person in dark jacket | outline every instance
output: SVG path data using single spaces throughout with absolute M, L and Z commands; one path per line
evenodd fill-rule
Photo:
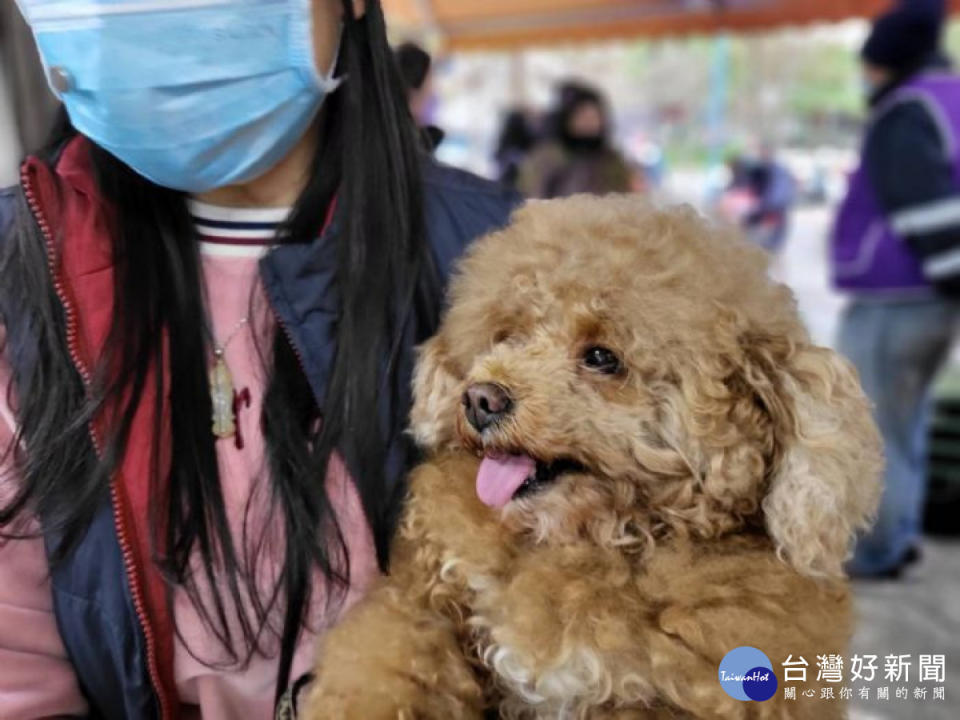
M 766 250 L 774 253 L 781 252 L 789 231 L 789 216 L 795 195 L 795 181 L 787 168 L 778 161 L 772 148 L 762 147 L 759 158 L 749 171 L 749 181 L 756 194 L 757 202 L 744 221 L 749 237 Z
M 444 130 L 427 122 L 428 106 L 432 97 L 433 90 L 431 80 L 432 57 L 424 49 L 414 43 L 406 42 L 395 49 L 395 59 L 405 86 L 410 110 L 415 120 L 421 127 L 424 140 L 429 149 L 434 150 L 441 144 L 445 136 Z
M 558 105 L 547 120 L 548 136 L 527 156 L 520 168 L 517 187 L 526 196 L 536 198 L 555 198 L 581 193 L 604 194 L 614 192 L 630 192 L 634 187 L 634 173 L 627 160 L 612 144 L 612 130 L 606 101 L 600 92 L 593 88 L 568 81 L 558 88 Z
M 789 213 L 795 197 L 795 182 L 788 169 L 777 161 L 771 148 L 763 147 L 759 158 L 755 160 L 739 155 L 729 158 L 730 181 L 720 200 L 720 212 L 729 220 L 740 224 L 749 240 L 771 253 L 779 253 L 783 248 L 789 229 Z
M 311 668 L 316 640 L 387 566 L 390 542 L 405 490 L 403 477 L 418 455 L 405 433 L 415 346 L 434 333 L 451 265 L 474 238 L 505 225 L 517 198 L 484 180 L 436 164 L 421 151 L 388 43 L 382 10 L 377 0 L 328 0 L 202 4 L 129 0 L 119 14 L 113 2 L 61 3 L 21 0 L 55 89 L 68 114 L 48 147 L 22 164 L 20 186 L 0 191 L 0 718 L 269 718 Z
M 945 360 L 955 333 L 960 283 L 960 77 L 952 73 L 939 48 L 945 13 L 944 0 L 912 0 L 900 3 L 876 20 L 862 51 L 864 82 L 870 109 L 860 167 L 854 175 L 833 232 L 832 250 L 834 283 L 851 298 L 839 331 L 839 348 L 856 364 L 866 391 L 875 403 L 877 420 L 885 439 L 886 455 L 885 491 L 876 526 L 858 545 L 849 570 L 859 576 L 894 577 L 918 557 L 925 483 L 924 444 L 929 385 Z
M 499 182 L 508 187 L 516 187 L 518 180 L 520 169 L 527 156 L 534 147 L 537 141 L 537 132 L 528 112 L 523 109 L 517 108 L 508 111 L 504 117 L 493 158 L 496 163 L 498 170 L 497 175 Z

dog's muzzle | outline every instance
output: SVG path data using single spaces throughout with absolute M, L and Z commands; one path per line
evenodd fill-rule
M 499 422 L 513 410 L 513 400 L 506 389 L 496 383 L 480 383 L 469 386 L 461 399 L 467 419 L 477 432 L 481 432 Z

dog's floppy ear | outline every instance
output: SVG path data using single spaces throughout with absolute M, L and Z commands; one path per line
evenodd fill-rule
M 804 574 L 840 576 L 857 532 L 868 527 L 878 502 L 882 454 L 880 438 L 853 367 L 833 351 L 808 344 L 767 343 L 755 337 L 746 349 L 749 358 L 748 381 L 771 417 L 777 445 L 768 491 L 763 503 L 766 526 L 779 555 Z
M 436 335 L 418 348 L 418 358 L 413 380 L 413 404 L 411 412 L 411 431 L 417 444 L 426 450 L 435 450 L 449 443 L 453 438 L 456 414 L 460 403 L 460 380 L 453 369 L 441 335 Z

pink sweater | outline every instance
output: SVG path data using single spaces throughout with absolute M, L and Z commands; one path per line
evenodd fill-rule
M 242 449 L 234 437 L 216 441 L 224 501 L 238 548 L 241 544 L 244 511 L 251 497 L 255 509 L 257 494 L 266 492 L 264 443 L 258 424 L 266 379 L 254 339 L 270 337 L 272 318 L 258 281 L 257 260 L 266 251 L 273 233 L 269 226 L 284 220 L 286 210 L 235 210 L 193 203 L 191 208 L 204 241 L 201 246 L 213 333 L 218 345 L 224 342 L 253 307 L 249 323 L 242 325 L 224 351 L 237 391 L 249 390 L 249 404 L 238 411 L 237 422 Z M 0 719 L 13 720 L 84 714 L 87 707 L 57 631 L 42 539 L 29 539 L 0 543 Z M 215 720 L 242 717 L 254 720 L 271 718 L 276 672 L 276 653 L 254 657 L 245 670 L 223 669 L 217 661 L 224 659 L 218 643 L 205 628 L 184 591 L 174 592 L 174 614 L 183 639 L 176 640 L 174 672 L 183 709 L 179 717 Z M 340 457 L 333 458 L 326 481 L 350 552 L 352 580 L 344 610 L 355 602 L 377 573 L 373 543 L 357 494 Z M 314 592 L 311 632 L 304 633 L 294 661 L 293 677 L 309 671 L 318 632 L 336 618 L 323 618 L 323 592 Z M 0 357 L 0 457 L 13 435 L 16 420 L 6 402 L 11 373 Z M 7 493 L 17 480 L 9 466 L 0 468 L 0 492 Z M 261 569 L 267 581 L 278 569 L 276 564 Z

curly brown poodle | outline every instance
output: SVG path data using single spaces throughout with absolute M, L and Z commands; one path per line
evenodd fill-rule
M 451 286 L 451 303 L 437 335 L 421 347 L 411 431 L 431 459 L 412 473 L 404 518 L 393 548 L 391 573 L 324 638 L 304 717 L 328 720 L 507 718 L 828 718 L 845 716 L 843 700 L 820 700 L 816 655 L 845 652 L 854 621 L 843 566 L 856 532 L 867 526 L 878 499 L 882 447 L 853 369 L 834 352 L 812 344 L 788 289 L 767 279 L 765 254 L 685 208 L 656 209 L 635 197 L 584 197 L 530 204 L 517 212 L 510 227 L 478 242 L 466 255 Z M 717 678 L 724 654 L 740 646 L 758 647 L 770 659 L 781 686 L 766 703 L 728 697 Z M 810 663 L 795 700 L 784 698 L 782 664 L 790 656 Z

